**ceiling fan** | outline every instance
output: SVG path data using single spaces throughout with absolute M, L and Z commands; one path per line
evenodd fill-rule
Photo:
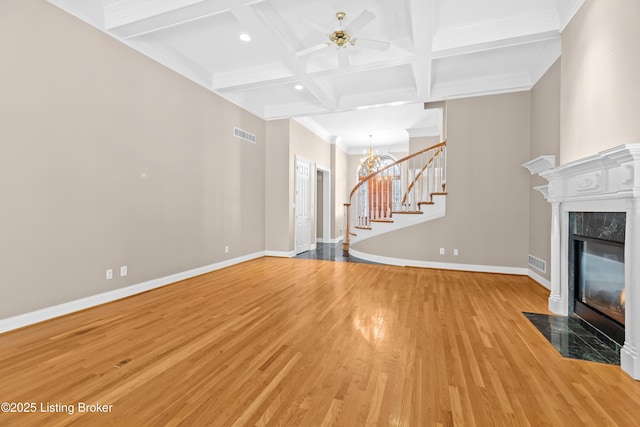
M 349 62 L 349 57 L 348 46 L 361 46 L 378 50 L 387 50 L 391 43 L 384 41 L 360 38 L 356 38 L 354 34 L 375 19 L 375 14 L 367 10 L 363 10 L 351 23 L 345 27 L 343 23 L 346 13 L 342 11 L 338 11 L 335 15 L 338 20 L 338 25 L 334 28 L 329 28 L 330 33 L 327 35 L 327 29 L 322 26 L 311 21 L 305 21 L 310 27 L 326 35 L 330 39 L 323 43 L 295 52 L 299 56 L 304 56 L 328 47 L 334 46 L 337 50 L 339 66 L 343 68 L 347 67 Z

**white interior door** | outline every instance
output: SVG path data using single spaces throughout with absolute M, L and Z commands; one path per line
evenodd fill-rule
M 311 166 L 310 162 L 296 156 L 295 184 L 295 253 L 298 254 L 311 249 L 311 229 L 310 212 L 311 208 L 310 191 L 310 180 Z

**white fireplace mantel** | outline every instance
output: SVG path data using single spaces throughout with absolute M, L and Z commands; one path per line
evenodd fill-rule
M 569 212 L 626 212 L 625 247 L 625 341 L 621 353 L 621 368 L 635 379 L 640 381 L 640 260 L 640 239 L 640 144 L 626 144 L 557 167 L 539 171 L 538 174 L 548 180 L 548 186 L 536 187 L 552 205 L 551 244 L 550 270 L 551 274 L 551 294 L 549 298 L 549 310 L 555 314 L 568 315 L 569 305 L 569 273 L 568 269 L 569 257 Z

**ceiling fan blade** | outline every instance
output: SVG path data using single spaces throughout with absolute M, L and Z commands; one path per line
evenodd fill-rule
M 310 28 L 324 35 L 328 35 L 331 31 L 327 27 L 317 23 L 306 17 L 302 19 L 303 23 Z
M 355 33 L 375 19 L 375 15 L 372 11 L 364 10 L 346 27 L 346 31 L 351 33 Z
M 298 56 L 302 56 L 307 55 L 314 52 L 322 49 L 328 46 L 327 43 L 322 43 L 296 52 L 297 57 Z
M 390 46 L 390 42 L 360 38 L 355 40 L 355 45 L 378 50 L 387 50 Z
M 349 53 L 347 49 L 341 48 L 338 51 L 338 63 L 340 68 L 347 68 L 349 65 Z

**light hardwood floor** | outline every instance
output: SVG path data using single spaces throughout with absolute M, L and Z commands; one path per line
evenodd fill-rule
M 523 315 L 522 311 L 546 313 L 547 291 L 526 277 L 295 259 L 262 258 L 89 310 L 0 335 L 0 401 L 74 405 L 75 413 L 0 413 L 0 425 L 40 426 L 47 425 L 95 425 L 346 426 L 511 425 L 520 426 L 571 426 L 640 425 L 640 385 L 614 366 L 562 358 Z M 109 414 L 78 414 L 77 402 L 113 405 Z

